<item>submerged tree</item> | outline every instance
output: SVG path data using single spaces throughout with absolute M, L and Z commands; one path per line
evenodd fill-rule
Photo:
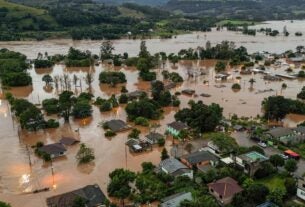
M 93 149 L 88 147 L 83 143 L 80 146 L 80 148 L 76 156 L 76 158 L 79 164 L 87 163 L 90 162 L 95 159 L 94 152 L 94 150 Z
M 100 49 L 100 56 L 101 60 L 103 60 L 112 59 L 113 55 L 112 53 L 114 49 L 113 44 L 111 41 L 104 41 L 101 46 Z
M 50 86 L 50 83 L 53 82 L 53 78 L 48 74 L 44 75 L 42 78 L 42 82 L 43 80 L 46 84 L 46 86 Z

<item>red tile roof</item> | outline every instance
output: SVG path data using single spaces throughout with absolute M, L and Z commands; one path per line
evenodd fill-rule
M 225 178 L 216 181 L 216 182 L 210 183 L 209 182 L 208 187 L 214 190 L 216 193 L 220 195 L 224 198 L 226 198 L 231 197 L 240 192 L 244 190 L 238 185 L 237 181 L 236 181 L 230 177 L 225 177 Z

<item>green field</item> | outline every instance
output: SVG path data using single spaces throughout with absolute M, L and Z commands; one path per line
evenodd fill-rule
M 230 23 L 231 24 L 236 26 L 249 25 L 254 25 L 260 22 L 251 21 L 241 20 L 223 20 L 219 22 L 218 21 L 217 25 L 222 26 Z
M 31 7 L 26 6 L 9 2 L 8 2 L 4 0 L 0 0 L 0 7 L 6 8 L 12 11 L 19 12 L 25 13 L 23 12 L 29 13 L 35 15 L 43 15 L 45 12 L 45 10 Z
M 271 190 L 277 189 L 281 188 L 279 189 L 285 189 L 284 183 L 284 179 L 277 175 L 269 177 L 261 179 L 260 179 L 254 182 L 262 184 L 268 187 L 270 191 Z

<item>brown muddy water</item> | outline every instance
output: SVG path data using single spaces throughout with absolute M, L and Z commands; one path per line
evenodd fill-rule
M 98 108 L 93 107 L 94 112 L 92 118 L 80 120 L 71 119 L 70 124 L 64 124 L 61 119 L 61 128 L 36 132 L 28 132 L 19 130 L 18 123 L 12 118 L 9 105 L 6 100 L 1 99 L 4 92 L 0 90 L 0 179 L 0 200 L 10 202 L 13 207 L 46 207 L 45 201 L 47 197 L 76 189 L 86 185 L 95 183 L 99 184 L 105 193 L 109 181 L 108 174 L 116 168 L 125 168 L 135 171 L 141 170 L 141 163 L 145 161 L 157 164 L 160 160 L 161 148 L 155 147 L 153 151 L 139 154 L 130 154 L 124 143 L 127 139 L 128 131 L 120 133 L 114 138 L 108 139 L 104 137 L 104 130 L 98 126 L 100 122 L 115 118 L 126 120 L 124 105 L 106 113 L 100 113 Z M 262 74 L 240 75 L 236 67 L 228 70 L 233 76 L 226 81 L 222 82 L 215 80 L 214 61 L 209 61 L 181 61 L 175 70 L 168 62 L 164 68 L 179 73 L 185 80 L 182 84 L 171 90 L 172 94 L 185 89 L 191 89 L 196 91 L 196 95 L 192 96 L 180 95 L 181 107 L 186 107 L 189 100 L 202 100 L 205 104 L 218 103 L 224 108 L 224 115 L 228 117 L 235 113 L 240 116 L 254 117 L 261 112 L 261 101 L 266 97 L 279 94 L 294 99 L 304 84 L 304 80 L 285 80 L 281 82 L 272 82 L 264 81 Z M 71 79 L 75 75 L 82 80 L 82 89 L 72 84 L 71 89 L 77 94 L 88 89 L 84 79 L 87 72 L 91 71 L 94 75 L 94 81 L 92 85 L 92 91 L 95 96 L 108 97 L 113 94 L 120 95 L 120 86 L 114 88 L 104 84 L 100 85 L 98 79 L 99 73 L 104 70 L 120 70 L 126 74 L 127 80 L 126 86 L 129 91 L 140 90 L 149 90 L 150 83 L 138 80 L 138 72 L 133 68 L 113 68 L 109 66 L 95 66 L 91 68 L 67 68 L 63 65 L 56 65 L 51 69 L 30 69 L 29 72 L 33 79 L 33 85 L 29 87 L 13 88 L 9 90 L 16 96 L 27 99 L 38 105 L 46 98 L 56 97 L 62 91 L 43 87 L 42 76 L 48 73 L 52 76 L 67 74 Z M 206 40 L 211 40 L 214 44 L 224 39 L 231 40 L 244 45 L 251 51 L 266 50 L 278 52 L 293 48 L 304 41 L 303 37 L 279 37 L 273 38 L 260 35 L 253 37 L 231 32 L 223 31 L 218 32 L 214 31 L 210 33 L 198 33 L 179 36 L 175 39 L 165 40 L 147 40 L 148 49 L 152 52 L 157 52 L 163 50 L 167 52 L 176 52 L 182 48 L 195 47 L 199 45 L 205 45 Z M 46 144 L 56 142 L 63 136 L 73 136 L 94 149 L 96 158 L 94 162 L 87 165 L 78 166 L 75 158 L 79 145 L 68 147 L 67 155 L 53 162 L 54 180 L 51 171 L 51 166 L 43 163 L 41 159 L 37 158 L 30 146 L 34 145 L 38 141 L 42 141 Z M 66 53 L 70 45 L 84 50 L 88 49 L 97 54 L 101 41 L 48 40 L 40 42 L 0 42 L 0 46 L 24 53 L 30 58 L 35 58 L 38 52 L 53 54 L 58 53 Z M 119 40 L 115 42 L 116 52 L 121 53 L 127 51 L 132 55 L 137 55 L 140 40 Z M 161 133 L 165 133 L 166 124 L 174 120 L 174 115 L 178 108 L 166 107 L 164 111 L 164 118 L 158 121 L 161 126 L 156 130 Z M 285 125 L 292 127 L 304 120 L 305 116 L 291 115 L 284 120 Z M 303 25 L 305 21 L 293 22 L 277 22 L 279 28 L 287 24 L 287 30 L 293 34 L 292 30 L 298 30 L 291 25 Z M 196 78 L 190 78 L 186 75 L 192 70 L 206 73 Z M 50 187 L 52 191 L 35 194 L 28 193 L 39 188 Z M 242 90 L 233 92 L 231 88 L 233 83 L 241 83 Z M 283 68 L 272 68 L 268 70 L 273 73 L 285 73 Z M 142 137 L 149 133 L 150 128 L 140 127 Z M 169 151 L 172 147 L 172 140 L 169 136 L 165 146 Z M 156 69 L 158 79 L 162 80 L 161 69 Z M 256 81 L 251 89 L 249 81 L 252 77 Z M 289 86 L 281 91 L 281 86 L 284 82 Z M 212 97 L 201 97 L 201 93 L 210 94 Z M 274 89 L 269 92 L 259 92 L 268 89 Z M 74 130 L 79 129 L 79 134 Z M 31 159 L 31 166 L 28 164 Z
M 15 207 L 43 207 L 47 197 L 72 190 L 88 184 L 98 183 L 105 193 L 109 179 L 107 174 L 116 168 L 126 168 L 135 171 L 141 170 L 141 163 L 145 161 L 157 164 L 160 160 L 161 148 L 155 147 L 152 151 L 136 155 L 129 152 L 124 143 L 127 139 L 128 131 L 120 133 L 114 138 L 108 139 L 104 137 L 104 130 L 98 127 L 100 122 L 115 118 L 126 120 L 126 114 L 123 106 L 106 113 L 100 113 L 98 108 L 94 107 L 93 118 L 78 120 L 71 119 L 70 124 L 64 124 L 58 129 L 54 129 L 35 132 L 20 131 L 17 122 L 12 119 L 9 106 L 6 100 L 0 100 L 0 136 L 1 142 L 0 149 L 1 153 L 0 162 L 0 199 L 10 203 Z M 214 102 L 221 105 L 224 109 L 224 115 L 228 117 L 235 113 L 241 116 L 255 116 L 261 113 L 261 102 L 266 96 L 281 94 L 290 98 L 294 98 L 305 82 L 299 80 L 287 80 L 280 82 L 267 82 L 263 80 L 261 74 L 241 75 L 235 68 L 227 70 L 233 75 L 229 80 L 220 82 L 215 80 L 214 61 L 181 61 L 175 70 L 168 62 L 165 69 L 179 73 L 185 80 L 182 84 L 171 90 L 172 93 L 186 89 L 192 89 L 196 91 L 196 95 L 192 96 L 180 95 L 181 107 L 186 107 L 189 100 L 202 100 L 206 105 Z M 57 65 L 50 69 L 30 69 L 29 71 L 33 79 L 33 87 L 14 88 L 10 90 L 15 96 L 27 99 L 36 104 L 40 104 L 43 99 L 57 96 L 60 90 L 51 89 L 45 90 L 44 84 L 41 79 L 44 74 L 49 74 L 53 76 L 67 74 L 72 78 L 76 74 L 82 81 L 88 70 L 94 74 L 94 81 L 92 85 L 92 91 L 95 96 L 107 97 L 120 93 L 120 86 L 113 88 L 103 84 L 99 85 L 98 74 L 104 70 L 121 70 L 126 74 L 127 80 L 126 86 L 129 91 L 140 90 L 149 90 L 150 83 L 137 80 L 138 72 L 132 68 L 114 68 L 102 65 L 91 68 L 67 68 L 63 65 Z M 76 154 L 79 146 L 68 147 L 67 155 L 53 162 L 54 175 L 54 184 L 50 166 L 43 163 L 41 159 L 37 158 L 30 147 L 38 141 L 49 143 L 57 142 L 62 136 L 73 136 L 94 149 L 96 158 L 92 164 L 78 166 L 75 159 Z M 174 120 L 174 115 L 178 108 L 166 107 L 164 111 L 164 118 L 158 121 L 161 127 L 156 130 L 164 134 L 166 124 Z M 188 78 L 187 72 L 199 70 L 207 74 L 194 78 Z M 27 193 L 39 188 L 52 187 L 51 191 L 44 193 L 33 194 Z M 87 90 L 88 87 L 83 80 L 82 89 L 71 87 L 76 94 Z M 242 88 L 239 92 L 232 91 L 231 86 L 236 82 L 241 84 Z M 305 117 L 291 117 L 289 123 L 300 122 Z M 166 148 L 171 149 L 173 140 L 169 137 L 166 143 Z M 142 137 L 149 132 L 148 128 L 140 127 Z M 277 68 L 269 71 L 284 73 L 284 68 Z M 257 81 L 251 89 L 249 82 L 251 77 Z M 156 69 L 158 79 L 162 80 L 161 69 Z M 288 86 L 285 90 L 281 90 L 281 85 L 284 81 Z M 270 92 L 259 93 L 259 90 L 274 89 Z M 211 94 L 209 98 L 200 96 L 201 93 Z M 30 158 L 32 165 L 28 165 Z M 236 79 L 239 75 L 242 79 Z M 79 127 L 79 133 L 75 132 Z M 223 85 L 221 88 L 215 86 Z
M 299 45 L 303 45 L 305 41 L 305 20 L 293 21 L 267 21 L 252 27 L 257 29 L 269 27 L 269 28 L 276 29 L 282 34 L 276 37 L 265 36 L 267 35 L 258 32 L 256 36 L 243 35 L 241 32 L 232 32 L 224 30 L 218 31 L 214 28 L 212 32 L 202 33 L 204 32 L 197 32 L 189 34 L 178 35 L 176 38 L 160 40 L 160 39 L 147 39 L 147 45 L 151 52 L 154 53 L 163 51 L 167 53 L 177 53 L 180 49 L 195 48 L 199 46 L 205 46 L 206 42 L 209 41 L 214 45 L 224 40 L 232 41 L 236 43 L 237 46 L 243 46 L 247 48 L 250 53 L 261 51 L 266 51 L 274 53 L 281 53 L 287 50 L 294 50 Z M 88 50 L 95 54 L 99 54 L 99 49 L 102 41 L 93 41 L 89 40 L 77 41 L 73 41 L 69 39 L 56 40 L 34 41 L 22 41 L 0 42 L 0 48 L 6 48 L 23 53 L 30 59 L 36 58 L 39 52 L 43 53 L 48 52 L 49 55 L 60 54 L 66 54 L 70 46 L 83 50 Z M 116 53 L 121 53 L 128 52 L 130 56 L 134 56 L 138 54 L 141 40 L 134 40 L 122 39 L 113 41 Z M 286 38 L 282 32 L 285 25 L 290 35 Z M 302 32 L 304 35 L 300 37 L 296 37 L 294 34 L 299 31 Z

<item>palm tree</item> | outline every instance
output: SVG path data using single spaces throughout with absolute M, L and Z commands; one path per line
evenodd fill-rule
M 85 80 L 89 87 L 89 90 L 91 90 L 91 85 L 94 80 L 94 77 L 92 73 L 90 72 L 88 72 L 85 77 Z
M 252 89 L 255 82 L 256 82 L 255 79 L 251 78 L 249 81 L 250 85 L 251 90 Z

